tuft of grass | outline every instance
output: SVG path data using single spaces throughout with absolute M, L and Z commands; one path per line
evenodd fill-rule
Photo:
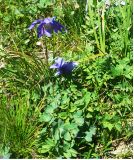
M 1 96 L 2 101 L 0 103 L 0 124 L 1 132 L 2 134 L 0 136 L 3 146 L 6 146 L 10 148 L 11 158 L 30 158 L 35 158 L 36 154 L 36 149 L 35 145 L 36 141 L 36 138 L 40 129 L 40 125 L 38 121 L 39 113 L 39 109 L 38 105 L 34 103 L 32 99 L 30 99 L 30 96 L 28 91 L 26 90 L 22 90 L 24 91 L 13 93 L 9 93 L 3 96 Z

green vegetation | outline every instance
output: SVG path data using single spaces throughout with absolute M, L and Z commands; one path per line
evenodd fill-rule
M 132 62 L 132 0 L 126 0 L 124 4 L 118 1 L 118 5 L 114 0 L 109 4 L 104 1 L 88 0 L 90 1 L 72 0 L 65 1 L 59 0 L 21 0 L 16 1 L 10 0 L 0 1 L 0 16 L 1 20 L 0 27 L 0 120 L 0 157 L 5 158 L 76 158 L 84 159 L 97 158 L 132 158 L 132 151 L 130 146 L 125 153 L 112 154 L 120 144 L 124 144 L 128 146 L 131 143 L 133 134 L 132 131 Z M 40 38 L 37 38 L 37 34 L 36 25 L 33 30 L 28 30 L 28 28 L 34 20 L 53 17 L 68 29 L 66 33 L 53 33 L 52 37 L 48 37 L 44 35 Z M 55 76 L 56 70 L 49 68 L 58 57 L 62 57 L 66 61 L 78 62 L 78 65 L 69 76 L 63 75 Z

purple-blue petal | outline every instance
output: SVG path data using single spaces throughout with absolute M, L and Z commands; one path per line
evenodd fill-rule
M 51 37 L 52 29 L 51 28 L 47 28 L 46 30 L 46 25 L 43 21 L 38 27 L 37 29 L 38 37 L 39 38 L 45 34 L 46 36 Z
M 52 27 L 51 23 L 47 23 L 49 24 L 44 24 L 44 27 L 45 31 L 48 32 L 49 35 L 47 35 L 47 33 L 46 34 L 47 36 L 51 36 L 51 35 L 53 31 L 53 25 Z
M 59 65 L 57 63 L 52 65 L 51 64 L 50 68 L 54 68 L 58 69 L 59 67 Z
M 59 57 L 59 58 L 55 60 L 55 64 L 51 65 L 50 68 L 53 68 L 60 69 L 64 63 L 65 63 L 63 59 Z
M 27 28 L 31 30 L 36 24 L 40 24 L 39 25 L 37 28 L 37 32 L 38 38 L 39 38 L 45 34 L 46 36 L 50 37 L 52 36 L 52 32 L 56 32 L 57 33 L 59 31 L 61 31 L 66 28 L 54 19 L 56 19 L 56 17 L 52 17 L 52 18 L 49 17 L 42 20 L 37 20 L 32 23 L 29 27 L 30 28 Z
M 51 37 L 53 35 L 51 33 L 44 29 L 44 33 L 47 37 Z
M 58 22 L 54 20 L 53 19 L 53 23 L 52 24 L 54 32 L 58 33 L 56 32 L 61 31 L 63 31 L 61 30 L 66 28 Z
M 79 64 L 76 62 L 66 62 L 61 58 L 59 56 L 59 58 L 55 60 L 55 64 L 54 64 L 51 66 L 49 67 L 52 68 L 57 69 L 57 71 L 56 75 L 60 75 L 61 74 L 66 75 L 71 74 L 72 70 Z
M 44 24 L 45 23 L 41 23 L 37 28 L 37 30 L 38 38 L 39 38 L 44 35 L 44 26 L 43 28 Z
M 41 23 L 42 20 L 35 20 L 29 27 L 28 29 L 31 30 L 36 24 Z
M 74 62 L 66 62 L 62 67 L 61 69 L 64 75 L 65 74 L 70 74 L 75 67 Z
M 63 58 L 60 58 L 60 57 L 54 61 L 60 66 L 58 67 L 62 67 L 62 64 L 63 66 L 65 62 L 64 62 Z
M 53 18 L 47 17 L 49 18 L 46 18 L 42 21 L 47 24 L 52 22 L 53 20 Z

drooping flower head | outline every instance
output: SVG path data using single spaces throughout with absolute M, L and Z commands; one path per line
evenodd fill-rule
M 39 38 L 44 35 L 48 36 L 46 37 L 51 37 L 53 32 L 58 33 L 59 30 L 61 32 L 64 28 L 65 30 L 65 27 L 59 23 L 59 22 L 55 20 L 55 17 L 50 18 L 49 16 L 48 18 L 46 18 L 42 20 L 38 19 L 40 20 L 36 20 L 29 26 L 28 30 L 29 28 L 30 30 L 37 24 L 39 24 L 37 28 L 37 32 L 38 38 Z
M 55 60 L 55 64 L 54 64 L 51 66 L 49 67 L 52 68 L 57 69 L 57 71 L 55 75 L 62 75 L 60 74 L 64 75 L 68 75 L 71 74 L 72 70 L 78 65 L 76 62 L 66 62 L 61 58 L 57 58 L 59 59 Z

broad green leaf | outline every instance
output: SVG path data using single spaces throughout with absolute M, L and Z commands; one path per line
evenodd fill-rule
M 92 118 L 93 117 L 92 114 L 88 113 L 86 116 L 86 118 Z
M 73 123 L 69 124 L 71 123 L 65 123 L 64 125 L 64 129 L 67 130 L 75 130 L 73 129 L 77 128 L 77 124 Z
M 38 6 L 39 4 L 39 7 L 43 8 L 44 6 L 47 7 L 47 6 L 52 4 L 53 3 L 49 0 L 40 0 Z
M 38 152 L 41 153 L 46 153 L 50 151 L 49 145 L 43 145 L 43 147 L 38 149 Z
M 45 110 L 46 113 L 51 114 L 55 111 L 54 110 L 57 106 L 56 105 L 52 103 L 51 105 L 47 106 L 47 108 Z
M 73 105 L 75 106 L 72 106 L 69 110 L 69 112 L 73 112 L 77 110 L 77 106 Z
M 75 122 L 78 126 L 82 126 L 84 122 L 84 118 L 80 117 L 76 118 L 78 117 L 74 118 Z
M 69 150 L 69 151 L 73 157 L 76 157 L 77 153 L 77 151 L 72 148 Z
M 111 120 L 113 117 L 115 113 L 114 114 L 110 114 L 106 113 L 104 117 L 105 121 L 107 120 Z
M 39 152 L 42 153 L 46 153 L 50 151 L 55 145 L 55 143 L 52 139 L 48 138 L 45 142 L 46 143 L 42 145 L 42 148 L 39 148 Z
M 84 122 L 84 118 L 80 115 L 82 115 L 82 111 L 80 110 L 78 111 L 77 112 L 73 114 L 74 120 L 77 125 L 82 126 Z
M 46 145 L 47 144 L 52 147 L 55 146 L 55 141 L 52 139 L 48 138 L 46 141 Z
M 107 121 L 104 121 L 103 124 L 104 127 L 109 129 L 111 131 L 114 126 L 114 125 Z
M 92 128 L 91 126 L 88 132 L 85 132 L 85 135 L 86 133 L 85 139 L 87 142 L 91 142 L 92 140 L 93 135 L 97 134 L 96 133 L 96 127 L 92 126 Z
M 43 113 L 40 117 L 39 121 L 42 122 L 49 122 L 52 118 L 53 117 L 49 114 L 45 113 Z
M 55 131 L 54 138 L 57 142 L 60 138 L 60 133 L 58 127 Z
M 74 105 L 79 106 L 84 105 L 84 100 L 82 99 L 78 99 L 80 100 L 75 101 Z
M 66 158 L 76 157 L 77 155 L 77 151 L 72 148 L 68 150 L 64 153 L 63 153 Z
M 71 135 L 72 137 L 76 137 L 79 131 L 78 126 L 76 129 L 75 127 L 72 131 L 71 129 Z
M 69 152 L 65 152 L 62 154 L 66 157 L 64 158 L 71 158 L 71 153 Z
M 94 111 L 92 107 L 90 106 L 86 109 L 90 112 L 93 112 Z
M 120 123 L 116 123 L 115 126 L 115 127 L 119 132 L 122 131 L 122 125 Z
M 89 103 L 91 99 L 91 93 L 89 92 L 88 91 L 84 97 L 86 107 Z
M 120 65 L 116 65 L 112 70 L 113 77 L 114 76 L 118 76 L 123 75 L 124 71 L 125 67 L 126 69 L 126 64 L 118 64 Z
M 73 114 L 73 117 L 80 117 L 82 114 L 82 110 L 81 110 L 77 111 L 77 112 Z
M 64 119 L 66 119 L 68 115 L 67 112 L 62 112 L 60 113 L 59 114 L 59 118 Z
M 70 141 L 71 140 L 71 136 L 69 132 L 67 132 L 64 134 L 64 138 L 66 141 Z

